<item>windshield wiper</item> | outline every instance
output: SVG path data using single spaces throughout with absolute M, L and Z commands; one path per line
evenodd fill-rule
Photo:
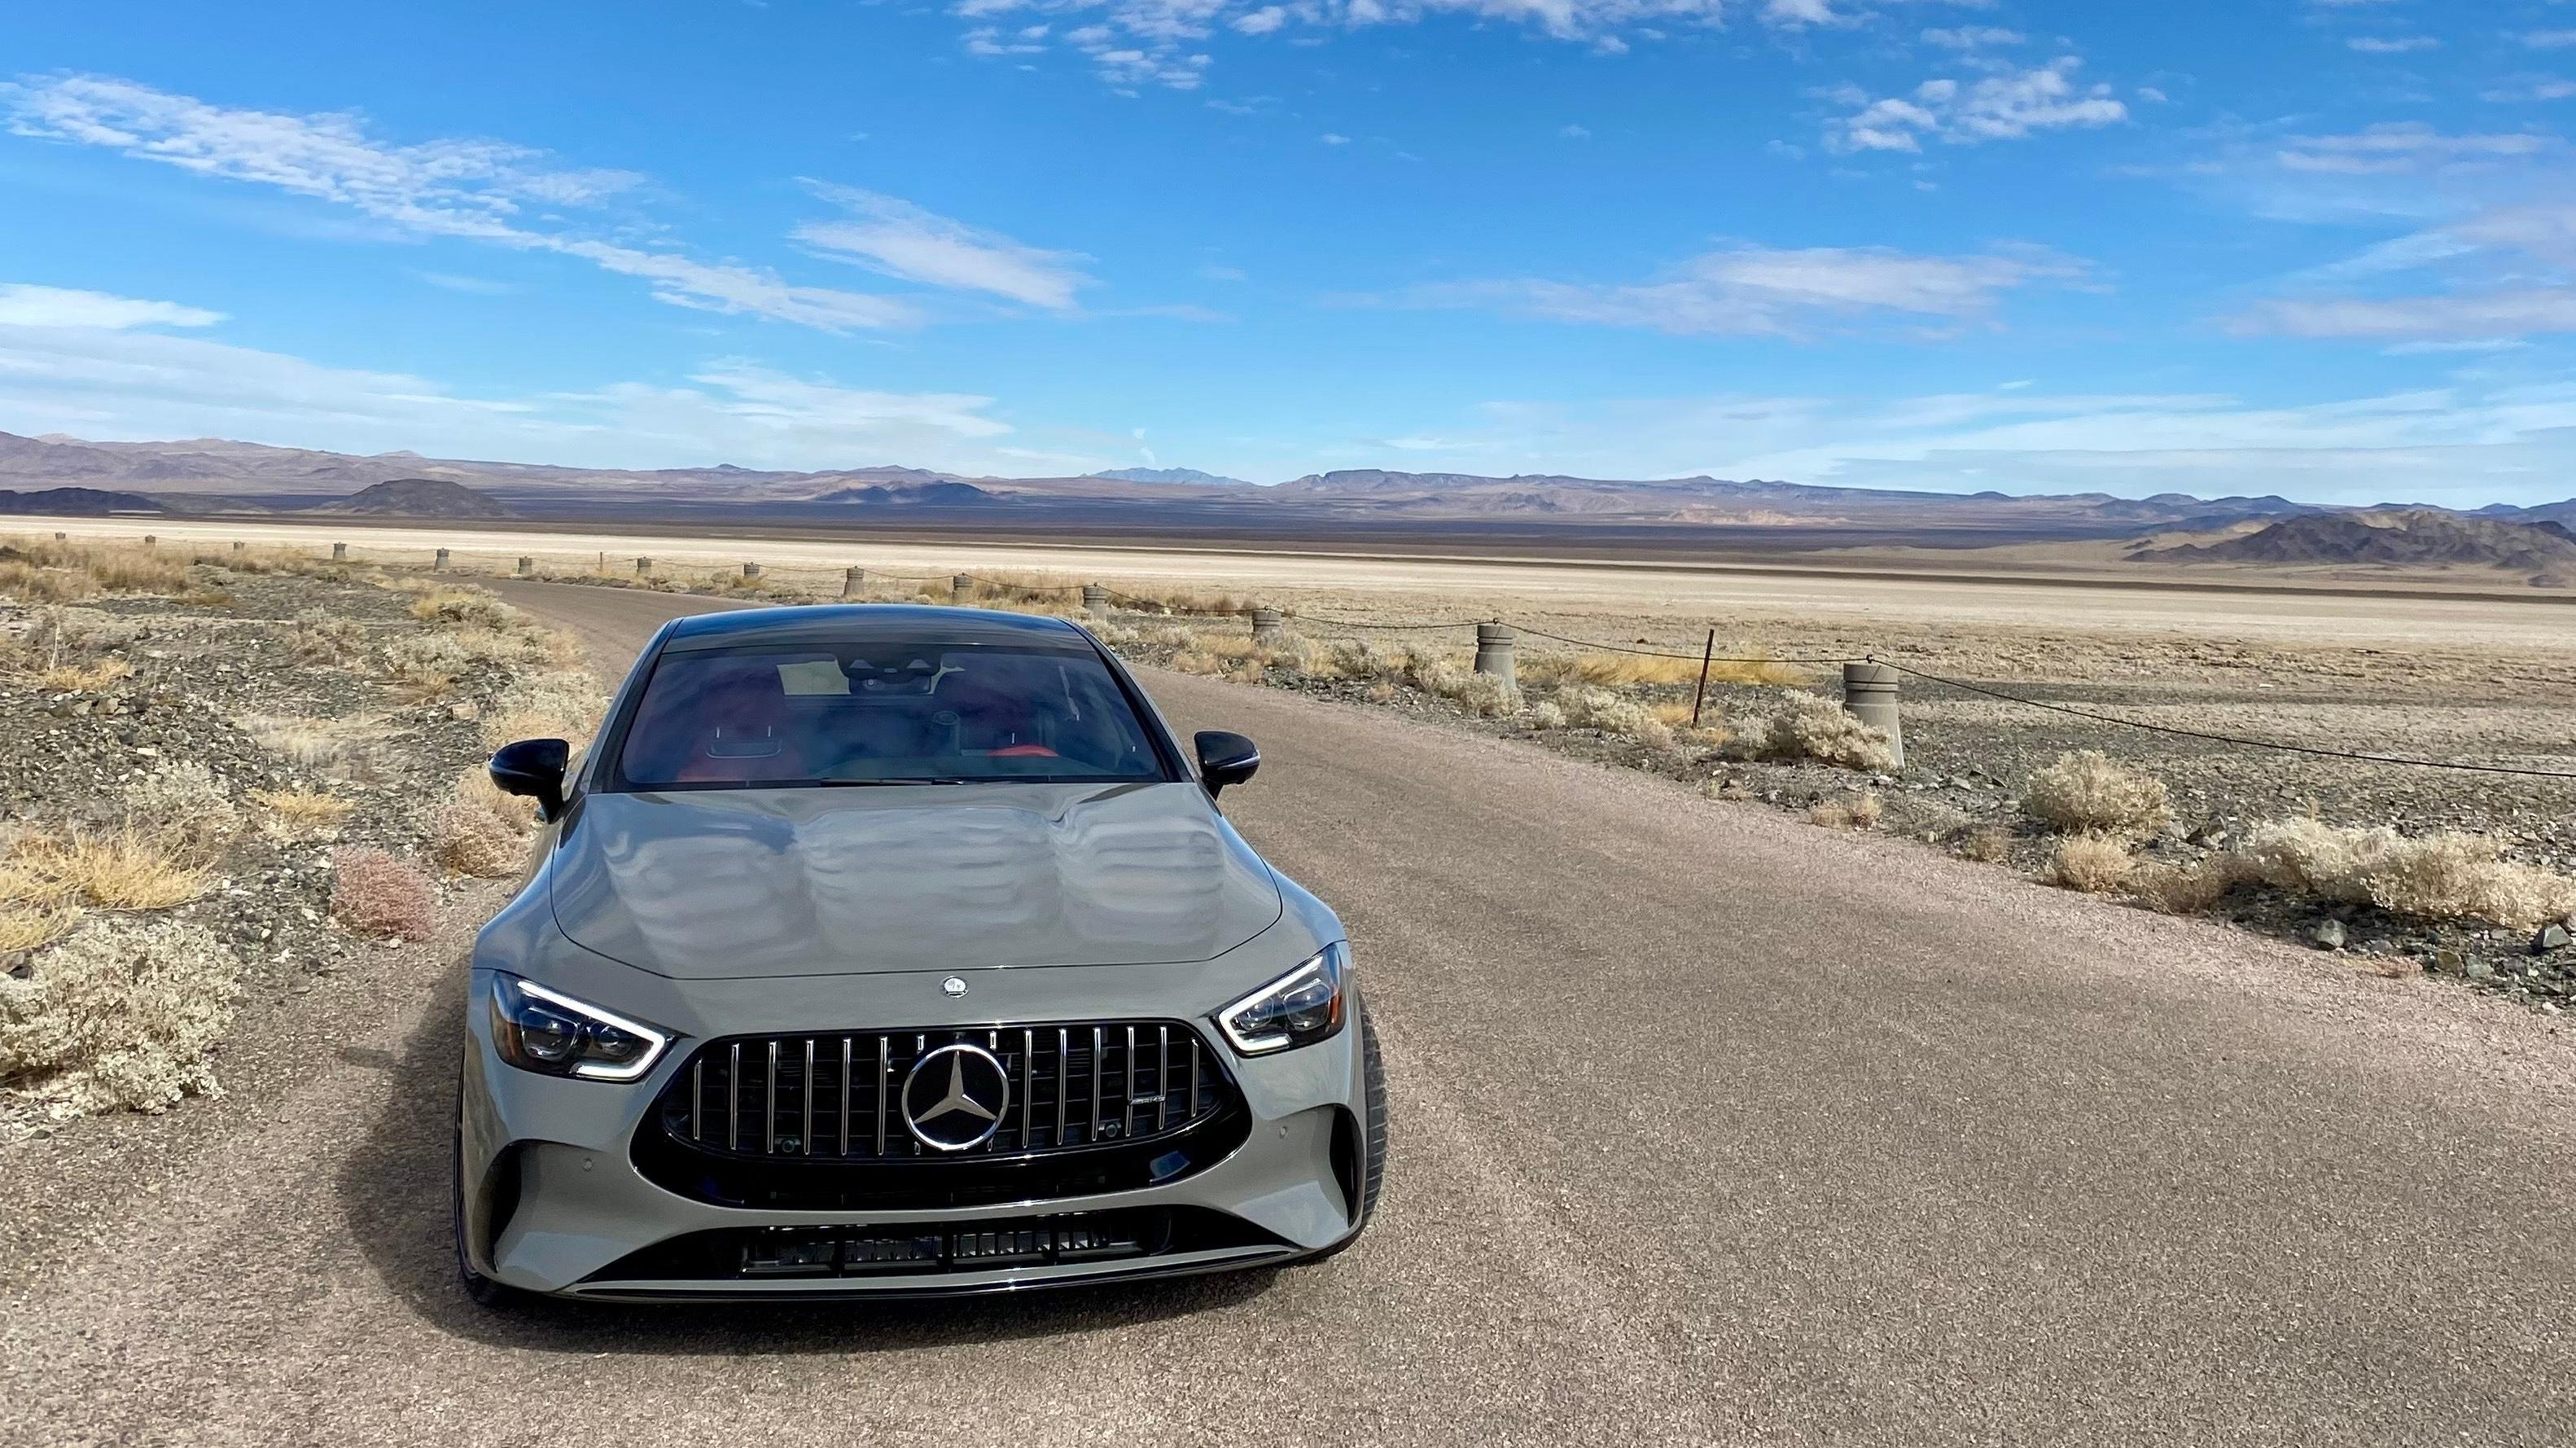
M 817 787 L 840 788 L 893 787 L 943 785 L 962 785 L 972 782 L 962 777 L 928 777 L 924 778 L 845 779 L 820 779 L 812 782 Z

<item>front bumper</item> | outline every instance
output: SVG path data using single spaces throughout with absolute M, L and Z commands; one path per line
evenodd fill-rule
M 1262 1058 L 1236 1056 L 1206 1020 L 1239 991 L 1240 981 L 1212 973 L 1200 981 L 1089 967 L 1016 970 L 977 981 L 978 1005 L 945 1001 L 935 976 L 895 975 L 821 981 L 674 982 L 630 972 L 625 994 L 589 997 L 683 1033 L 644 1081 L 622 1084 L 541 1076 L 503 1063 L 490 1040 L 487 972 L 477 971 L 469 1001 L 459 1138 L 464 1250 L 473 1269 L 511 1288 L 570 1297 L 625 1300 L 948 1295 L 1207 1272 L 1291 1259 L 1328 1248 L 1353 1233 L 1360 1186 L 1352 1148 L 1366 1111 L 1357 1027 L 1319 1044 Z M 722 1034 L 839 1028 L 873 1020 L 926 1029 L 1063 1019 L 1060 1003 L 1078 995 L 1097 1016 L 1186 1014 L 1235 1080 L 1247 1118 L 1241 1145 L 1187 1176 L 1132 1190 L 941 1209 L 775 1210 L 714 1204 L 664 1189 L 637 1169 L 631 1143 L 698 1040 Z M 812 1243 L 936 1243 L 926 1258 L 915 1248 L 899 1266 L 795 1265 Z M 750 1272 L 740 1243 L 757 1243 L 770 1261 Z

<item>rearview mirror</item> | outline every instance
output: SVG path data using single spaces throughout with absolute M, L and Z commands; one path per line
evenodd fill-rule
M 1253 777 L 1260 764 L 1259 751 L 1251 740 L 1240 734 L 1224 731 L 1201 731 L 1194 736 L 1202 783 L 1213 798 L 1226 786 L 1247 782 Z
M 564 778 L 571 752 L 567 741 L 557 738 L 518 740 L 494 752 L 487 769 L 494 784 L 505 793 L 536 799 L 542 818 L 552 820 L 564 804 Z

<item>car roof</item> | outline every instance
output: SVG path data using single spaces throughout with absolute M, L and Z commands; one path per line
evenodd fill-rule
M 1064 646 L 1088 641 L 1083 632 L 1064 619 L 987 609 L 904 604 L 837 604 L 719 611 L 675 619 L 663 643 L 664 651 L 690 651 L 748 645 L 858 643 L 906 641 L 981 644 L 1049 644 Z

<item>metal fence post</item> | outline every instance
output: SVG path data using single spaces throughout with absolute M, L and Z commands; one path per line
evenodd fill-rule
M 1267 647 L 1277 646 L 1284 638 L 1285 628 L 1284 614 L 1278 609 L 1255 607 L 1251 614 L 1252 639 L 1256 646 Z
M 1904 762 L 1904 749 L 1898 710 L 1899 674 L 1893 667 L 1874 663 L 1844 663 L 1843 668 L 1844 709 L 1860 721 L 1886 735 L 1890 742 L 1897 765 L 1901 768 Z
M 1094 583 L 1082 585 L 1082 599 L 1085 610 L 1095 619 L 1106 619 L 1110 612 L 1110 592 L 1104 585 Z
M 448 570 L 450 563 L 451 553 L 450 549 L 442 547 L 435 551 L 433 566 L 434 571 L 443 572 Z
M 841 594 L 842 599 L 850 599 L 862 596 L 864 580 L 864 568 L 857 566 L 846 567 Z
M 1498 676 L 1505 685 L 1516 687 L 1516 672 L 1514 656 L 1516 632 L 1507 625 L 1497 622 L 1477 623 L 1477 647 L 1473 668 L 1476 673 Z
M 521 577 L 532 577 L 534 573 L 534 561 L 532 557 L 522 555 L 517 560 L 517 574 Z
M 959 573 L 952 576 L 952 605 L 962 606 L 970 603 L 974 585 L 974 579 L 970 574 Z

